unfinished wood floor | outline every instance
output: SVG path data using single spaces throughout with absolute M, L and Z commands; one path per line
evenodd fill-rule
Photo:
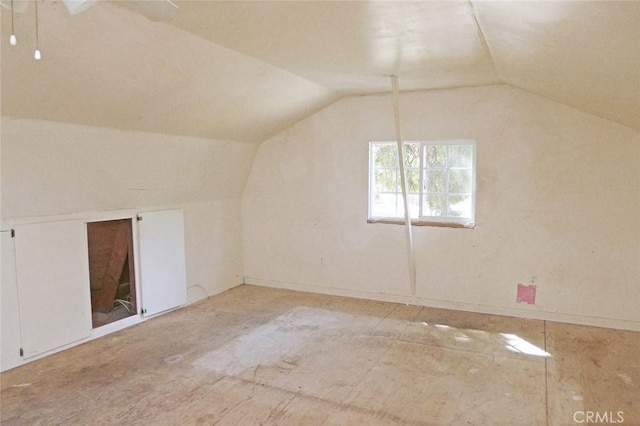
M 110 424 L 180 425 L 185 424 L 287 424 L 370 425 L 387 424 L 464 425 L 563 425 L 585 423 L 588 415 L 616 423 L 640 424 L 640 333 L 369 301 L 247 286 L 242 286 L 199 303 L 2 374 L 1 393 L 2 424 L 78 424 L 87 425 Z

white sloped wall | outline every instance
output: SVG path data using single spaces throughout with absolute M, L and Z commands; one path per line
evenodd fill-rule
M 260 145 L 243 198 L 244 271 L 247 283 L 514 315 L 640 330 L 640 140 L 637 131 L 505 85 L 484 87 L 401 94 L 401 106 L 404 135 L 407 140 L 468 138 L 477 140 L 477 205 L 475 229 L 414 227 L 417 273 L 417 295 L 411 298 L 403 227 L 395 225 L 367 224 L 368 141 L 395 139 L 392 100 L 387 95 L 344 98 Z M 537 305 L 516 304 L 517 283 L 537 284 Z
M 37 120 L 17 119 L 2 117 L 2 230 L 21 220 L 46 220 L 60 216 L 98 212 L 106 218 L 110 211 L 134 209 L 145 211 L 173 208 L 183 209 L 185 217 L 185 239 L 188 298 L 190 302 L 218 293 L 243 282 L 241 210 L 241 197 L 256 151 L 256 144 L 193 138 L 67 124 Z M 16 292 L 12 287 L 11 254 L 3 243 L 2 319 L 2 370 L 7 369 L 21 362 L 18 356 L 19 331 Z

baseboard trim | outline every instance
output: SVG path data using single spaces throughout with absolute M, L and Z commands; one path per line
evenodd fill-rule
M 567 313 L 486 305 L 465 302 L 440 300 L 421 297 L 372 292 L 350 289 L 272 280 L 250 277 L 245 277 L 244 281 L 246 285 L 251 285 L 323 294 L 372 300 L 448 309 L 532 319 L 616 329 L 632 331 L 640 331 L 640 321 L 579 315 Z

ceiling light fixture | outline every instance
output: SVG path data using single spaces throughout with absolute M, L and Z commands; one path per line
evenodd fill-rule
M 169 20 L 177 14 L 179 7 L 170 0 L 117 0 L 118 4 L 146 17 L 150 20 L 156 22 Z M 61 0 L 71 15 L 79 14 L 100 0 Z
M 37 62 L 38 61 L 42 59 L 41 53 L 39 49 L 39 35 L 38 14 L 38 0 L 36 0 L 35 3 L 35 19 L 36 41 L 36 48 L 34 54 L 34 58 Z
M 117 2 L 131 10 L 146 17 L 152 21 L 165 21 L 172 18 L 177 14 L 179 7 L 170 0 L 118 0 Z M 22 13 L 26 11 L 30 3 L 33 2 L 35 7 L 35 49 L 33 57 L 37 62 L 43 58 L 39 46 L 39 12 L 38 2 L 43 0 L 0 0 L 0 7 L 11 10 L 11 33 L 9 41 L 11 46 L 17 46 L 17 38 L 15 34 L 14 16 L 15 12 Z M 100 0 L 61 0 L 71 15 L 74 15 L 83 11 Z
M 11 0 L 11 28 L 10 45 L 15 46 L 17 45 L 17 39 L 15 35 L 14 24 L 14 0 Z
M 95 0 L 61 0 L 67 9 L 70 14 L 73 15 L 77 14 L 85 10 L 93 4 Z

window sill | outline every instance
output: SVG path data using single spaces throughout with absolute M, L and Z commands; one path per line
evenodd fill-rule
M 453 228 L 474 229 L 476 225 L 472 223 L 468 224 L 457 223 L 416 220 L 415 219 L 411 221 L 412 226 L 421 226 L 444 227 Z M 368 219 L 367 223 L 381 224 L 404 225 L 406 221 L 398 219 L 386 219 Z

